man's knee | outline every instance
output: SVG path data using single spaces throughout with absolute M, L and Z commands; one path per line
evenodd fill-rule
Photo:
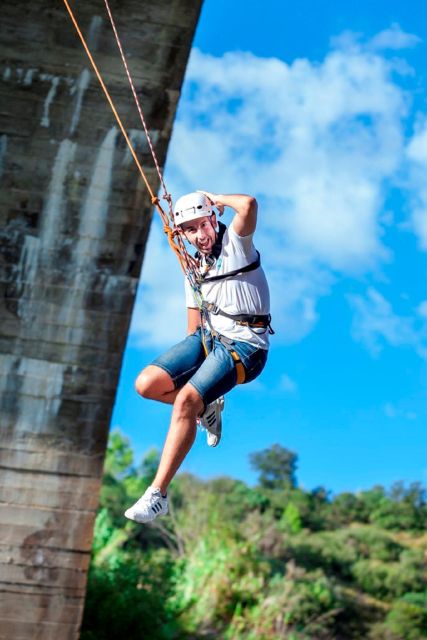
M 191 415 L 196 417 L 203 411 L 204 403 L 202 398 L 197 390 L 192 385 L 187 383 L 178 393 L 174 403 L 174 410 L 182 414 Z
M 173 382 L 169 374 L 159 367 L 153 365 L 149 365 L 139 374 L 135 382 L 135 388 L 138 394 L 145 398 L 152 399 L 157 399 L 166 393 L 171 392 L 174 390 Z

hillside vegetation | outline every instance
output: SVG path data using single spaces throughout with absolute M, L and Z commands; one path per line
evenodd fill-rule
M 252 455 L 250 460 L 260 477 L 255 489 L 227 476 L 207 481 L 182 473 L 174 481 L 170 491 L 171 514 L 148 525 L 138 525 L 124 519 L 123 511 L 141 495 L 151 480 L 158 461 L 158 451 L 148 452 L 139 468 L 134 466 L 131 445 L 118 431 L 110 436 L 94 542 L 81 640 L 199 639 L 258 640 L 281 638 L 289 640 L 427 640 L 427 507 L 425 490 L 418 482 L 407 486 L 397 483 L 388 490 L 380 486 L 355 494 L 346 492 L 332 497 L 323 487 L 309 492 L 298 487 L 296 477 L 297 455 L 278 445 Z

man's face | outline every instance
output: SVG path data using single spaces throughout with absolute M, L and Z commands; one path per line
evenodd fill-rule
M 215 229 L 216 223 L 216 218 L 214 213 L 211 217 L 205 216 L 182 224 L 181 228 L 189 242 L 203 254 L 208 255 L 211 253 L 216 240 L 216 233 Z

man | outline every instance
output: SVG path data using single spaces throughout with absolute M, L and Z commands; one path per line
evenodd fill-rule
M 260 374 L 267 360 L 270 326 L 268 285 L 252 240 L 257 220 L 257 202 L 253 197 L 245 195 L 217 195 L 207 192 L 195 192 L 179 198 L 174 208 L 175 223 L 190 244 L 195 247 L 201 274 L 201 290 L 206 321 L 202 321 L 190 284 L 186 281 L 186 299 L 188 319 L 188 337 L 167 351 L 141 372 L 136 381 L 136 389 L 141 396 L 173 405 L 171 421 L 158 469 L 152 484 L 138 501 L 126 511 L 125 516 L 138 522 L 148 522 L 168 512 L 167 491 L 168 486 L 194 442 L 198 420 L 207 429 L 208 445 L 217 446 L 221 436 L 221 412 L 223 405 L 223 396 L 239 382 L 249 382 Z M 222 216 L 225 207 L 233 208 L 235 214 L 229 228 L 217 221 L 214 206 Z M 203 345 L 205 340 L 209 352 L 207 356 Z

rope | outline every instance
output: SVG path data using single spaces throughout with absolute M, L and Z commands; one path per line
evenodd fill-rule
M 158 200 L 152 190 L 133 147 L 131 142 L 125 129 L 111 97 L 94 60 L 84 37 L 81 31 L 69 4 L 67 0 L 63 0 L 66 7 L 88 57 L 111 108 L 135 162 L 151 197 L 152 202 L 156 205 L 156 200 Z
M 164 225 L 164 230 L 168 237 L 169 244 L 179 259 L 180 265 L 185 274 L 191 269 L 195 268 L 194 261 L 189 255 L 181 238 L 174 230 L 170 229 L 169 220 L 166 214 L 159 203 L 159 199 L 154 193 L 149 183 L 120 117 L 109 92 L 104 82 L 73 12 L 67 0 L 64 0 L 64 3 L 94 71 L 117 122 L 141 176 L 150 195 L 152 203 L 155 206 L 161 217 Z M 165 197 L 169 204 L 169 208 L 171 211 L 171 200 L 170 196 L 167 192 L 154 149 L 152 145 L 139 103 L 138 108 L 144 123 L 144 130 L 148 140 L 156 166 L 158 173 L 165 191 Z M 130 79 L 131 84 L 134 91 L 134 86 L 132 80 Z
M 147 140 L 151 153 L 158 175 L 161 184 L 164 192 L 163 196 L 168 202 L 171 208 L 171 197 L 167 190 L 162 173 L 151 139 L 137 94 L 129 69 L 127 62 L 112 13 L 109 4 L 108 0 L 104 0 L 106 8 L 111 24 L 122 60 L 129 83 L 140 118 Z
M 153 192 L 116 108 L 109 92 L 104 82 L 68 1 L 64 0 L 64 3 L 94 71 L 117 122 L 141 176 L 150 195 L 152 203 L 160 214 L 163 222 L 163 229 L 167 237 L 169 245 L 177 257 L 181 267 L 192 288 L 196 303 L 203 319 L 205 314 L 202 305 L 202 298 L 199 281 L 200 273 L 197 262 L 188 252 L 177 228 L 172 229 L 169 224 L 169 218 L 160 205 L 159 199 Z M 116 40 L 136 104 L 153 159 L 164 193 L 163 197 L 168 202 L 170 219 L 174 223 L 171 197 L 167 190 L 164 180 L 136 92 L 110 8 L 107 0 L 104 0 Z M 202 330 L 202 341 L 206 356 L 208 351 Z

